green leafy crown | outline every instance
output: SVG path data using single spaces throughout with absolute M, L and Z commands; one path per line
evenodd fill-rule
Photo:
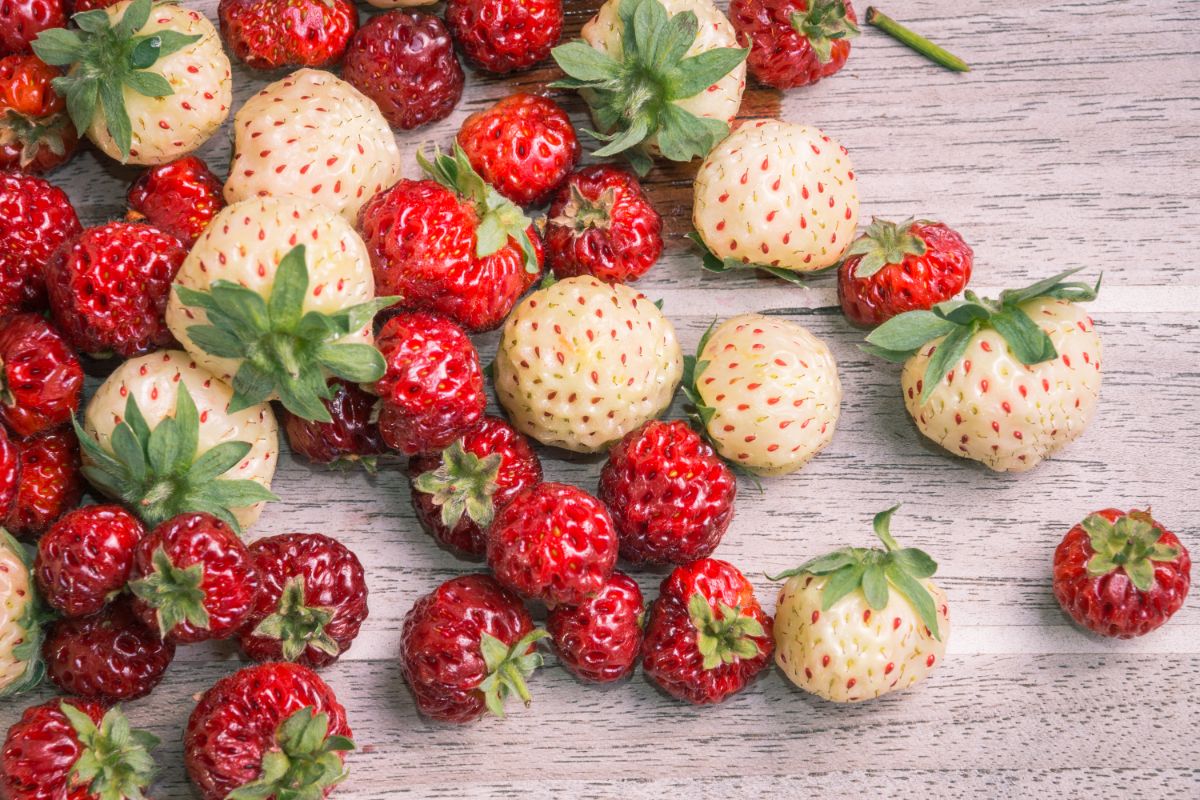
M 339 645 L 325 630 L 333 618 L 333 611 L 325 607 L 307 605 L 305 580 L 303 576 L 297 575 L 286 580 L 274 613 L 262 620 L 253 631 L 253 635 L 278 640 L 281 644 L 283 659 L 287 661 L 297 661 L 309 646 L 335 657 L 340 653 Z
M 829 63 L 832 58 L 832 44 L 839 40 L 857 37 L 861 30 L 848 16 L 844 0 L 808 0 L 808 10 L 804 12 L 796 11 L 790 15 L 790 23 L 795 31 L 806 38 L 821 64 Z
M 63 156 L 66 152 L 66 144 L 64 134 L 71 122 L 67 114 L 55 113 L 48 118 L 36 119 L 28 117 L 10 108 L 4 116 L 0 129 L 0 146 L 18 145 L 20 150 L 19 162 L 22 169 L 28 167 L 38 155 L 43 146 L 57 156 Z
M 497 717 L 503 717 L 505 702 L 509 695 L 516 693 L 528 707 L 532 699 L 525 681 L 543 663 L 543 656 L 536 650 L 529 652 L 536 642 L 548 636 L 548 632 L 542 629 L 535 629 L 510 647 L 498 638 L 486 632 L 481 637 L 481 651 L 488 673 L 477 689 L 484 694 L 487 710 Z
M 164 637 L 180 624 L 186 623 L 197 629 L 209 629 L 210 618 L 205 605 L 206 595 L 202 587 L 204 576 L 203 563 L 197 563 L 181 569 L 173 563 L 164 548 L 160 546 L 152 553 L 152 571 L 143 578 L 130 582 L 129 587 L 133 594 L 155 609 L 158 629 Z
M 677 105 L 677 101 L 695 96 L 722 79 L 746 59 L 750 48 L 716 48 L 685 58 L 700 30 L 696 14 L 689 10 L 670 16 L 660 0 L 622 0 L 617 11 L 621 27 L 621 51 L 616 59 L 579 40 L 556 47 L 551 54 L 568 77 L 551 85 L 556 87 L 582 90 L 600 130 L 588 133 L 605 144 L 593 154 L 601 158 L 624 153 L 640 176 L 647 174 L 652 164 L 646 142 L 655 136 L 660 153 L 669 160 L 686 162 L 704 155 L 729 132 L 726 122 L 698 116 Z
M 716 614 L 704 595 L 698 592 L 689 597 L 688 609 L 690 619 L 697 632 L 697 647 L 703 658 L 703 669 L 710 670 L 724 664 L 731 664 L 740 659 L 753 659 L 760 655 L 761 649 L 756 639 L 765 637 L 765 630 L 759 621 L 753 617 L 742 613 L 742 609 L 719 602 Z
M 152 782 L 155 771 L 155 763 L 150 753 L 159 743 L 158 738 L 143 730 L 132 729 L 127 718 L 118 706 L 109 709 L 97 725 L 90 716 L 67 700 L 62 700 L 59 707 L 73 729 L 83 749 L 69 771 L 72 785 L 87 786 L 89 795 L 100 800 L 146 800 L 143 792 Z
M 492 522 L 495 510 L 492 498 L 497 488 L 497 478 L 502 460 L 501 453 L 492 453 L 482 459 L 465 449 L 459 439 L 442 451 L 442 462 L 437 468 L 419 475 L 413 482 L 413 488 L 431 496 L 434 504 L 440 508 L 442 523 L 452 530 L 465 514 L 481 529 L 486 529 Z
M 846 253 L 844 257 L 862 256 L 854 268 L 853 278 L 867 278 L 875 274 L 884 267 L 891 264 L 901 264 L 907 255 L 922 256 L 928 251 L 925 241 L 910 230 L 915 221 L 911 219 L 899 224 L 890 221 L 874 218 L 865 232 L 856 239 Z
M 685 236 L 701 253 L 701 266 L 706 271 L 718 274 L 741 270 L 756 270 L 794 284 L 804 285 L 807 278 L 836 269 L 836 265 L 819 270 L 802 272 L 760 263 L 750 262 L 734 257 L 721 257 L 712 252 L 698 231 L 692 231 Z
M 1087 564 L 1087 573 L 1093 577 L 1101 577 L 1122 568 L 1139 591 L 1148 592 L 1153 588 L 1155 579 L 1155 562 L 1170 562 L 1179 557 L 1179 548 L 1158 543 L 1164 533 L 1147 512 L 1133 511 L 1113 522 L 1098 514 L 1088 516 L 1081 524 L 1089 537 L 1094 554 Z
M 294 712 L 279 725 L 275 736 L 278 747 L 267 750 L 263 755 L 259 775 L 255 780 L 231 791 L 225 800 L 323 800 L 331 788 L 344 781 L 348 774 L 344 766 L 341 754 L 355 749 L 355 743 L 347 737 L 329 734 L 329 714 L 316 712 L 310 705 Z
M 40 684 L 45 674 L 45 666 L 42 656 L 42 642 L 44 638 L 46 624 L 56 616 L 42 599 L 32 573 L 35 553 L 34 548 L 18 541 L 0 526 L 0 549 L 7 549 L 13 552 L 23 565 L 27 573 L 27 595 L 25 605 L 16 623 L 21 633 L 21 642 L 12 648 L 12 658 L 25 665 L 23 672 L 6 686 L 0 686 L 0 698 L 12 696 L 31 690 Z

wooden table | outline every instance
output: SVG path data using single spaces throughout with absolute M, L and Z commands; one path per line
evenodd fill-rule
M 870 514 L 903 501 L 893 529 L 901 541 L 928 549 L 941 563 L 938 580 L 951 597 L 954 630 L 945 664 L 918 690 L 855 706 L 838 706 L 805 695 L 775 671 L 718 708 L 690 709 L 658 693 L 640 677 L 607 690 L 581 685 L 553 662 L 532 679 L 533 706 L 464 729 L 431 724 L 418 717 L 395 662 L 401 618 L 415 599 L 442 581 L 475 568 L 438 549 L 416 524 L 399 464 L 387 464 L 377 476 L 316 470 L 285 456 L 275 482 L 281 500 L 268 508 L 253 534 L 322 530 L 354 548 L 368 568 L 372 614 L 353 650 L 324 674 L 346 705 L 361 749 L 349 761 L 351 777 L 335 796 L 349 800 L 476 796 L 667 798 L 768 796 L 1200 797 L 1200 589 L 1166 628 L 1132 643 L 1101 640 L 1070 626 L 1050 592 L 1050 560 L 1061 534 L 1093 509 L 1147 505 L 1200 556 L 1200 496 L 1196 492 L 1200 405 L 1200 266 L 1200 21 L 1190 0 L 1114 0 L 1065 5 L 948 0 L 894 1 L 884 9 L 968 59 L 975 71 L 962 76 L 939 70 L 875 31 L 865 31 L 840 75 L 782 98 L 783 117 L 820 126 L 849 148 L 859 179 L 863 218 L 928 216 L 952 223 L 976 249 L 975 288 L 990 292 L 1080 265 L 1089 277 L 1104 271 L 1105 290 L 1092 309 L 1105 342 L 1106 378 L 1098 417 L 1084 436 L 1059 456 L 1025 475 L 998 475 L 925 445 L 902 409 L 896 367 L 867 358 L 855 348 L 861 337 L 838 313 L 831 277 L 801 288 L 751 275 L 712 276 L 679 244 L 638 286 L 661 299 L 689 349 L 712 319 L 754 309 L 796 320 L 831 342 L 847 392 L 836 437 L 828 450 L 798 475 L 768 481 L 762 495 L 743 483 L 736 516 L 718 554 L 753 576 L 764 604 L 773 609 L 776 588 L 762 576 L 843 544 L 871 544 Z M 161 735 L 159 799 L 192 797 L 181 763 L 181 733 L 196 694 L 242 664 L 230 647 L 182 648 L 161 689 L 127 709 L 134 722 Z M 133 173 L 88 152 L 55 175 L 93 225 L 121 212 L 124 185 Z M 411 172 L 413 148 L 424 141 L 447 144 L 464 117 L 517 87 L 532 88 L 551 78 L 548 68 L 500 82 L 469 74 L 467 95 L 450 120 L 400 137 Z M 672 168 L 651 181 L 676 233 L 688 227 L 689 171 Z M 594 488 L 602 461 L 545 452 L 547 477 Z M 237 104 L 263 85 L 267 78 L 234 68 Z M 745 104 L 751 114 L 773 113 L 779 96 L 758 89 Z M 230 147 L 223 131 L 200 152 L 220 170 Z M 7 728 L 25 701 L 0 705 L 0 726 Z M 651 598 L 662 574 L 636 575 Z M 492 334 L 477 339 L 486 362 L 495 350 Z M 575 30 L 588 13 L 572 7 L 569 25 Z M 198 2 L 215 17 L 216 0 Z

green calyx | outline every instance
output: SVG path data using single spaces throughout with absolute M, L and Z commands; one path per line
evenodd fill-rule
M 14 553 L 26 570 L 27 596 L 21 615 L 15 622 L 21 633 L 21 642 L 12 648 L 12 658 L 25 665 L 23 672 L 8 684 L 0 687 L 0 698 L 12 696 L 26 692 L 38 686 L 45 675 L 45 666 L 42 656 L 42 644 L 47 624 L 56 616 L 42 600 L 32 573 L 34 563 L 35 549 L 18 541 L 0 526 L 0 549 L 7 549 Z
M 934 339 L 945 337 L 931 357 L 924 376 L 920 402 L 925 403 L 934 389 L 962 358 L 974 336 L 983 329 L 994 329 L 1004 338 L 1014 357 L 1028 367 L 1058 358 L 1058 353 L 1048 334 L 1029 317 L 1020 306 L 1033 300 L 1047 298 L 1078 302 L 1094 301 L 1100 288 L 1100 279 L 1094 286 L 1079 282 L 1064 282 L 1079 269 L 1064 272 L 1022 289 L 1003 291 L 997 300 L 980 298 L 971 291 L 966 292 L 962 300 L 950 300 L 937 304 L 930 310 L 911 311 L 895 316 L 874 330 L 860 347 L 866 352 L 897 363 L 904 362 Z
M 855 240 L 847 251 L 844 257 L 862 256 L 854 268 L 853 278 L 869 278 L 887 265 L 903 263 L 906 256 L 923 256 L 927 251 L 925 241 L 911 231 L 914 220 L 910 219 L 900 224 L 875 218 L 865 232 Z
M 543 664 L 543 656 L 536 650 L 529 652 L 536 642 L 550 635 L 544 629 L 535 629 L 510 647 L 498 638 L 486 632 L 482 634 L 480 645 L 488 674 L 477 688 L 483 693 L 488 711 L 498 717 L 503 717 L 505 703 L 509 695 L 514 693 L 528 706 L 532 699 L 526 684 L 526 679 Z
M 436 469 L 419 475 L 413 482 L 414 489 L 431 496 L 434 504 L 440 508 L 442 523 L 452 530 L 465 514 L 484 531 L 492 522 L 495 510 L 492 498 L 497 488 L 497 478 L 502 460 L 500 453 L 494 453 L 482 458 L 465 450 L 460 439 L 442 451 L 442 462 Z
M 361 343 L 336 343 L 340 339 L 364 328 L 379 311 L 399 301 L 397 297 L 382 297 L 330 314 L 302 309 L 310 285 L 304 245 L 296 245 L 279 261 L 269 299 L 239 284 L 224 280 L 214 280 L 206 293 L 175 284 L 174 289 L 183 305 L 205 309 L 209 324 L 191 326 L 186 330 L 193 343 L 211 356 L 241 360 L 232 382 L 234 393 L 228 410 L 232 413 L 264 402 L 275 393 L 288 411 L 304 419 L 327 423 L 333 420 L 322 401 L 332 399 L 325 372 L 355 383 L 372 383 L 385 373 L 385 360 L 374 346 Z
M 146 800 L 143 792 L 152 782 L 155 771 L 155 763 L 150 753 L 159 743 L 158 738 L 143 730 L 132 729 L 128 720 L 118 706 L 107 711 L 97 726 L 87 714 L 68 701 L 60 701 L 59 708 L 73 729 L 82 747 L 82 751 L 70 770 L 70 784 L 86 786 L 90 796 L 102 800 Z
M 590 200 L 581 192 L 576 184 L 570 183 L 569 200 L 565 205 L 561 214 L 549 221 L 557 225 L 565 227 L 578 234 L 590 229 L 607 230 L 611 223 L 611 211 L 616 201 L 616 188 L 608 188 L 594 201 Z
M 729 132 L 725 121 L 700 117 L 678 106 L 676 102 L 695 96 L 722 79 L 745 60 L 750 48 L 716 48 L 685 58 L 697 36 L 700 27 L 695 13 L 689 10 L 670 16 L 660 0 L 622 0 L 617 12 L 621 26 L 621 52 L 615 59 L 578 40 L 553 48 L 552 56 L 568 77 L 553 83 L 553 87 L 581 90 L 601 131 L 588 133 L 605 144 L 593 154 L 600 158 L 624 153 L 640 176 L 646 174 L 652 165 L 648 144 L 653 137 L 661 154 L 668 160 L 686 162 L 705 155 Z
M 25 168 L 36 159 L 40 151 L 44 147 L 57 156 L 63 156 L 66 152 L 64 134 L 70 121 L 66 114 L 54 114 L 49 119 L 37 120 L 29 118 L 15 111 L 9 110 L 0 124 L 0 146 L 20 145 L 20 167 Z
M 922 581 L 936 574 L 937 564 L 927 553 L 915 548 L 901 548 L 889 531 L 891 516 L 901 506 L 897 505 L 876 515 L 873 522 L 875 532 L 886 549 L 847 547 L 809 561 L 795 568 L 767 579 L 778 581 L 802 574 L 828 577 L 822 596 L 822 611 L 827 611 L 839 600 L 855 590 L 861 590 L 871 609 L 880 610 L 888 605 L 890 590 L 894 589 L 907 601 L 934 638 L 940 640 L 936 607 L 932 596 Z
M 31 46 L 41 60 L 51 65 L 72 67 L 70 74 L 53 80 L 52 85 L 65 100 L 70 117 L 79 133 L 85 132 L 91 124 L 98 104 L 102 110 L 106 126 L 124 159 L 128 159 L 132 142 L 132 128 L 123 93 L 126 88 L 149 97 L 165 97 L 174 93 L 170 84 L 162 75 L 149 69 L 159 60 L 199 40 L 200 35 L 186 35 L 170 29 L 139 35 L 149 20 L 153 0 L 133 0 L 115 26 L 105 11 L 100 9 L 76 14 L 71 18 L 79 29 L 55 28 L 42 31 Z
M 525 270 L 532 275 L 540 271 L 535 248 L 527 232 L 533 223 L 518 206 L 498 193 L 473 169 L 466 154 L 456 142 L 450 155 L 446 155 L 435 149 L 432 162 L 418 150 L 417 159 L 422 169 L 434 180 L 472 203 L 479 218 L 479 224 L 476 230 L 476 256 L 482 258 L 492 255 L 506 246 L 510 238 L 516 241 L 521 251 Z
M 259 483 L 246 479 L 220 479 L 253 449 L 250 443 L 237 441 L 223 442 L 198 455 L 199 415 L 186 384 L 179 382 L 174 416 L 164 418 L 152 431 L 130 393 L 127 401 L 123 420 L 114 429 L 110 438 L 111 451 L 104 449 L 73 417 L 73 424 L 81 446 L 90 461 L 81 469 L 88 480 L 101 491 L 122 501 L 150 527 L 185 512 L 206 512 L 224 521 L 240 533 L 240 527 L 231 509 L 279 499 Z
M 806 272 L 785 269 L 769 265 L 745 261 L 731 257 L 722 258 L 711 251 L 698 231 L 692 231 L 685 236 L 700 251 L 702 268 L 706 271 L 719 274 L 735 271 L 757 270 L 776 278 L 798 285 L 804 285 L 806 278 L 825 273 L 837 266 Z
M 852 38 L 859 35 L 860 29 L 848 16 L 844 0 L 809 0 L 807 12 L 793 12 L 790 16 L 791 25 L 796 32 L 807 39 L 820 64 L 828 64 L 832 58 L 832 46 L 835 41 Z
M 268 750 L 263 754 L 259 776 L 255 780 L 231 791 L 225 800 L 323 800 L 330 789 L 345 780 L 348 774 L 340 754 L 356 749 L 354 742 L 346 736 L 329 734 L 330 719 L 328 713 L 316 713 L 311 705 L 294 712 L 281 723 L 276 732 L 277 747 Z
M 164 548 L 159 546 L 152 555 L 153 571 L 143 578 L 130 582 L 129 587 L 133 594 L 155 609 L 157 623 L 160 633 L 164 637 L 182 623 L 186 623 L 197 629 L 209 629 L 210 619 L 205 604 L 206 595 L 202 587 L 204 572 L 203 564 L 197 563 L 183 569 L 174 565 Z
M 1170 562 L 1178 558 L 1180 550 L 1176 547 L 1159 544 L 1164 531 L 1156 525 L 1148 512 L 1134 511 L 1113 522 L 1098 514 L 1089 515 L 1081 525 L 1087 533 L 1094 554 L 1086 566 L 1089 576 L 1098 578 L 1122 568 L 1139 591 L 1148 592 L 1153 588 L 1155 580 L 1155 562 Z
M 739 660 L 752 659 L 760 655 L 761 649 L 755 639 L 765 637 L 765 631 L 761 623 L 751 616 L 742 613 L 742 609 L 720 602 L 716 613 L 705 596 L 697 592 L 689 598 L 688 609 L 690 619 L 697 632 L 696 637 L 697 647 L 703 658 L 703 669 L 710 670 L 724 664 L 732 664 Z
M 328 608 L 306 605 L 304 577 L 298 575 L 288 579 L 285 583 L 274 613 L 263 619 L 253 631 L 253 635 L 280 640 L 283 658 L 287 661 L 297 661 L 309 646 L 335 657 L 341 652 L 338 644 L 325 630 L 332 620 L 333 612 Z

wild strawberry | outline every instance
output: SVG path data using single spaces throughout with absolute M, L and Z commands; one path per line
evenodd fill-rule
M 532 701 L 525 681 L 543 663 L 535 643 L 547 633 L 534 627 L 531 617 L 519 599 L 489 575 L 475 574 L 453 578 L 417 600 L 404 619 L 400 657 L 401 672 L 414 695 L 418 712 L 431 719 L 462 724 L 474 721 L 487 712 L 503 717 L 506 698 L 515 692 L 527 705 Z
M 857 702 L 911 687 L 926 677 L 944 658 L 950 629 L 947 597 L 930 579 L 938 565 L 924 552 L 914 548 L 901 548 L 889 532 L 889 520 L 898 506 L 876 515 L 873 526 L 886 549 L 847 547 L 808 562 L 773 579 L 789 578 L 779 594 L 775 620 L 776 663 L 788 678 L 799 687 L 833 702 Z
M 133 611 L 144 624 L 160 638 L 173 643 L 186 644 L 215 639 L 227 639 L 239 631 L 250 614 L 259 591 L 259 576 L 251 553 L 226 523 L 206 513 L 190 513 L 177 516 L 161 524 L 139 541 L 135 549 L 128 588 L 134 596 Z
M 249 666 L 216 682 L 200 699 L 190 717 L 184 737 L 184 756 L 188 774 L 203 800 L 225 800 L 232 797 L 257 798 L 324 798 L 348 775 L 343 764 L 344 754 L 354 748 L 345 711 L 330 687 L 314 672 L 297 664 L 279 663 Z
M 1060 605 L 1076 623 L 1100 635 L 1125 639 L 1140 636 L 1159 628 L 1182 607 L 1190 586 L 1190 558 L 1188 552 L 1175 535 L 1153 520 L 1148 510 L 1124 512 L 1110 508 L 1091 514 L 1068 532 L 1056 549 L 1053 565 L 1053 588 Z
M 284 67 L 322 67 L 338 62 L 358 27 L 358 12 L 350 0 L 220 0 L 218 11 L 221 33 L 236 58 L 255 69 L 269 70 Z
M 188 156 L 147 170 L 130 186 L 127 197 L 132 217 L 144 219 L 156 227 L 179 238 L 189 249 L 225 204 L 222 194 L 222 184 L 202 160 L 194 156 Z
M 0 330 L 0 418 L 17 436 L 28 437 L 69 422 L 72 414 L 78 410 L 84 377 L 79 359 L 57 329 L 42 316 L 34 314 L 22 314 L 7 318 Z M 5 517 L 0 511 L 0 522 Z
M 10 437 L 6 429 L 0 425 L 0 529 L 8 518 L 14 506 L 17 496 L 20 479 L 20 450 Z
M 697 705 L 718 703 L 746 688 L 769 663 L 772 649 L 772 620 L 760 606 L 751 583 L 732 564 L 714 559 L 702 559 L 675 569 L 661 584 L 659 596 L 651 608 L 642 648 L 644 672 L 649 679 L 673 697 Z
M 282 413 L 282 424 L 293 453 L 319 464 L 347 464 L 362 463 L 369 471 L 374 469 L 376 457 L 389 451 L 381 436 L 375 416 L 380 399 L 364 391 L 356 384 L 332 378 L 328 382 L 331 398 L 322 401 L 332 421 L 327 423 L 315 422 L 301 418 L 284 409 Z
M 475 67 L 488 72 L 502 74 L 529 68 L 548 57 L 552 47 L 558 43 L 563 29 L 563 5 L 561 0 L 448 0 L 445 13 L 446 22 L 455 40 Z
M 551 606 L 579 604 L 598 594 L 612 574 L 617 557 L 619 543 L 609 515 L 602 503 L 582 490 L 561 483 L 541 483 L 520 493 L 498 513 L 488 532 L 487 557 L 489 566 L 500 583 L 526 599 L 539 600 Z
M 39 591 L 47 603 L 67 617 L 80 617 L 98 612 L 126 586 L 132 568 L 134 547 L 147 532 L 136 517 L 117 505 L 91 505 L 69 512 L 54 523 L 38 542 L 35 570 Z
M 28 53 L 31 43 L 41 31 L 51 28 L 64 28 L 67 24 L 67 13 L 63 0 L 6 0 L 0 7 L 0 53 Z
M 335 539 L 318 534 L 284 534 L 259 539 L 249 547 L 262 587 L 251 613 L 240 633 L 240 647 L 247 656 L 256 661 L 291 661 L 317 669 L 332 664 L 350 647 L 368 613 L 365 571 L 355 554 Z
M 78 504 L 82 491 L 79 444 L 75 434 L 68 428 L 59 427 L 23 440 L 13 440 L 19 452 L 21 480 L 7 522 L 7 528 L 15 536 L 22 539 L 31 539 L 46 531 L 52 523 Z
M 59 70 L 46 64 L 32 54 L 13 54 L 0 58 L 0 170 L 8 169 L 34 173 L 47 172 L 66 162 L 74 155 L 78 142 L 78 135 L 66 112 L 65 100 L 53 89 L 52 81 L 63 75 Z
M 41 644 L 45 625 L 50 615 L 40 599 L 33 574 L 33 553 L 31 548 L 19 542 L 0 527 L 0 699 L 27 691 L 37 686 L 44 675 L 44 664 L 41 657 Z M 0 432 L 0 452 L 5 438 Z
M 41 311 L 46 305 L 46 292 L 44 278 L 46 264 L 61 243 L 76 236 L 82 230 L 77 215 L 67 195 L 61 190 L 41 178 L 0 171 L 0 239 L 6 243 L 0 254 L 0 317 L 22 310 Z
M 1094 414 L 1101 381 L 1101 342 L 1093 322 L 1077 303 L 1095 299 L 1099 286 L 1063 281 L 1077 270 L 1071 270 L 1019 290 L 1004 291 L 997 300 L 982 299 L 967 291 L 965 300 L 936 304 L 931 311 L 913 311 L 894 317 L 867 337 L 866 351 L 905 365 L 901 377 L 905 405 L 921 433 L 954 454 L 981 462 L 995 471 L 1027 471 L 1080 435 Z
M 344 78 L 377 104 L 384 117 L 393 128 L 409 130 L 446 118 L 456 107 L 462 95 L 465 79 L 448 31 L 442 20 L 430 14 L 397 10 L 375 16 L 365 23 L 351 42 L 343 66 Z
M 618 681 L 634 673 L 641 648 L 644 603 L 641 591 L 636 582 L 621 572 L 614 572 L 605 586 L 593 597 L 576 606 L 558 606 L 549 611 L 547 627 L 562 665 L 582 680 L 603 683 Z
M 753 43 L 747 62 L 750 75 L 761 84 L 782 89 L 809 85 L 834 74 L 844 66 L 851 49 L 850 39 L 859 35 L 856 14 L 849 0 L 730 0 L 730 21 L 739 35 Z
M 506 323 L 495 361 L 495 392 L 515 428 L 545 444 L 579 452 L 598 452 L 669 407 L 682 372 L 682 354 L 672 325 L 652 301 L 624 285 L 610 285 L 590 276 L 563 280 L 531 294 L 517 308 Z

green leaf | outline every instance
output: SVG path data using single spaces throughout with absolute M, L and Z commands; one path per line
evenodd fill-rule
M 247 360 L 242 362 L 234 376 L 233 384 L 234 395 L 230 402 L 228 410 L 233 413 L 265 402 L 275 388 L 275 379 L 251 361 Z
M 81 55 L 83 51 L 83 44 L 79 34 L 67 28 L 58 27 L 42 30 L 31 44 L 32 49 L 39 59 L 48 64 L 55 66 L 68 66 L 74 63 Z M 96 12 L 107 19 L 107 15 L 102 10 Z
M 386 363 L 382 355 L 374 346 L 360 343 L 323 345 L 316 353 L 316 360 L 333 374 L 341 378 L 357 383 L 372 383 L 382 378 L 386 370 Z
M 578 40 L 552 48 L 551 55 L 558 65 L 568 76 L 590 84 L 612 82 L 617 80 L 621 73 L 620 64 L 607 55 L 599 51 L 582 41 Z
M 256 332 L 265 333 L 271 330 L 270 314 L 266 303 L 258 293 L 240 285 L 226 280 L 215 280 L 210 284 L 209 291 L 217 310 L 232 318 L 239 320 L 245 325 L 247 333 Z
M 216 444 L 196 458 L 189 471 L 190 477 L 195 481 L 202 484 L 217 478 L 232 469 L 248 455 L 252 448 L 250 443 L 239 441 L 227 441 Z
M 284 381 L 276 386 L 280 401 L 285 408 L 292 413 L 304 419 L 327 423 L 332 422 L 330 414 L 318 395 L 311 388 L 306 386 L 300 381 L 288 382 Z
M 102 9 L 96 9 L 75 14 L 70 20 L 81 30 L 88 33 L 100 33 L 109 30 L 111 26 L 108 14 Z
M 92 123 L 99 100 L 100 86 L 98 80 L 86 79 L 82 78 L 73 82 L 66 78 L 54 78 L 51 85 L 61 94 L 65 94 L 68 113 L 78 134 L 82 136 Z
M 845 566 L 832 573 L 828 578 L 822 593 L 822 610 L 827 611 L 838 601 L 854 590 L 860 587 L 865 571 L 865 566 L 861 563 L 853 563 Z
M 126 77 L 125 84 L 137 92 L 145 96 L 158 98 L 173 95 L 174 91 L 169 82 L 160 74 L 148 71 L 136 71 L 131 73 Z
M 593 153 L 597 158 L 617 155 L 640 144 L 647 139 L 651 131 L 647 117 L 639 116 L 627 127 L 608 139 L 608 143 Z
M 194 344 L 206 353 L 219 358 L 243 358 L 247 355 L 244 341 L 233 334 L 214 325 L 192 325 L 187 328 L 187 334 Z
M 922 622 L 936 640 L 941 640 L 938 624 L 935 604 L 929 592 L 921 582 L 903 570 L 895 562 L 885 566 L 885 573 L 895 589 L 913 606 Z
M 888 602 L 888 582 L 882 566 L 876 562 L 867 566 L 862 576 L 861 588 L 869 606 L 873 609 L 878 610 L 884 608 Z
M 175 283 L 172 287 L 181 302 L 184 306 L 202 308 L 209 312 L 217 309 L 217 305 L 212 295 L 207 292 L 203 292 L 192 289 L 181 284 Z
M 672 69 L 683 60 L 695 39 L 699 29 L 699 24 L 695 13 L 689 10 L 678 13 L 671 17 L 666 22 L 657 36 L 653 37 L 644 59 L 656 70 Z
M 1058 353 L 1050 337 L 1018 307 L 1008 307 L 992 315 L 989 323 L 1005 340 L 1016 358 L 1024 364 L 1030 366 L 1057 358 Z
M 969 327 L 956 327 L 942 340 L 929 360 L 923 379 L 923 385 L 918 404 L 926 403 L 933 391 L 953 368 L 960 362 L 977 330 L 973 324 Z
M 195 460 L 198 444 L 200 419 L 198 411 L 187 385 L 181 381 L 177 393 L 174 417 L 178 433 L 177 458 L 170 471 L 175 474 L 183 474 L 191 468 Z
M 991 309 L 981 303 L 968 301 L 949 301 L 935 306 L 934 313 L 957 325 L 964 326 L 977 322 L 983 322 L 988 320 L 992 313 Z
M 858 345 L 858 348 L 863 352 L 883 359 L 893 363 L 903 364 L 913 355 L 913 351 L 898 351 L 890 350 L 865 342 Z
M 127 424 L 122 424 L 115 427 L 110 437 L 110 444 L 117 460 L 123 465 L 129 476 L 136 480 L 143 480 L 147 473 L 147 461 L 143 443 L 136 438 L 131 427 Z M 86 439 L 93 441 L 91 437 L 85 434 Z
M 128 39 L 145 27 L 150 15 L 152 6 L 151 0 L 134 0 L 125 10 L 122 17 L 113 29 L 118 39 Z
M 305 246 L 301 244 L 294 247 L 280 260 L 275 276 L 273 286 L 268 304 L 268 312 L 273 330 L 290 333 L 295 331 L 300 323 L 303 312 L 302 308 L 308 288 L 308 272 L 306 264 Z
M 730 73 L 746 59 L 749 53 L 749 48 L 714 48 L 683 59 L 675 69 L 668 72 L 665 82 L 669 100 L 681 100 L 690 98 L 704 91 Z
M 160 476 L 169 475 L 174 472 L 179 452 L 179 432 L 176 420 L 169 416 L 160 421 L 156 428 L 152 431 L 147 450 L 150 467 L 154 474 Z
M 666 8 L 656 0 L 638 3 L 634 9 L 631 19 L 631 24 L 627 23 L 623 35 L 627 37 L 627 42 L 640 51 L 642 63 L 652 69 L 660 66 L 657 51 L 658 38 L 668 24 L 669 17 Z M 692 39 L 694 40 L 698 25 L 693 12 L 688 11 L 676 16 L 691 16 Z
M 109 133 L 118 148 L 123 161 L 128 159 L 132 142 L 132 133 L 131 122 L 125 107 L 124 99 L 121 84 L 113 81 L 100 81 L 100 101 L 103 111 L 106 126 Z
M 716 144 L 728 134 L 728 125 L 723 121 L 695 115 L 679 106 L 671 104 L 664 108 L 660 120 L 657 143 L 664 157 L 676 161 L 688 161 L 707 154 Z
M 937 567 L 936 561 L 923 551 L 915 548 L 902 548 L 891 553 L 891 561 L 915 578 L 922 579 L 930 577 L 936 573 Z
M 204 490 L 202 496 L 212 501 L 222 508 L 240 508 L 252 506 L 259 503 L 278 501 L 279 497 L 255 481 L 246 479 L 231 480 L 227 479 L 216 482 Z M 237 530 L 237 523 L 233 521 L 232 526 Z
M 910 355 L 932 340 L 948 334 L 958 326 L 929 311 L 919 310 L 902 313 L 885 322 L 869 334 L 866 338 L 867 343 L 883 350 L 897 353 L 906 352 Z

